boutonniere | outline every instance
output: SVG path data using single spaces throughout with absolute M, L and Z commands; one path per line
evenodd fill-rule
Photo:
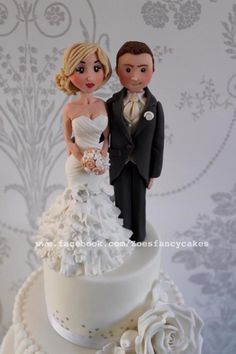
M 151 121 L 154 117 L 154 113 L 150 111 L 146 111 L 144 114 L 144 116 L 147 121 Z

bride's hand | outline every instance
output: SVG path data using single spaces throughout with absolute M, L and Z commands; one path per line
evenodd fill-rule
M 101 155 L 105 157 L 106 157 L 106 156 L 108 152 L 108 148 L 102 148 L 100 151 Z
M 80 150 L 76 143 L 74 143 L 71 141 L 70 140 L 67 144 L 67 153 L 69 157 L 72 154 L 77 160 L 81 161 L 82 157 L 83 157 L 83 153 Z

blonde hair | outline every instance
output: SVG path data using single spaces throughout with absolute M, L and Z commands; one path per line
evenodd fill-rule
M 109 59 L 103 50 L 99 46 L 98 44 L 94 43 L 89 43 L 85 42 L 83 43 L 76 43 L 71 46 L 65 50 L 64 55 L 64 59 L 63 66 L 58 73 L 55 78 L 56 84 L 58 88 L 69 95 L 75 95 L 79 90 L 70 80 L 69 76 L 74 72 L 79 63 L 89 55 L 96 54 L 103 68 L 104 72 L 104 78 L 103 85 L 110 77 L 112 72 L 111 65 Z

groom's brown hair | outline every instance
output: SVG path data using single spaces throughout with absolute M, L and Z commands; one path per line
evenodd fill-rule
M 152 52 L 148 45 L 142 42 L 136 41 L 128 41 L 124 43 L 119 50 L 116 56 L 116 67 L 118 66 L 119 58 L 123 55 L 127 53 L 134 54 L 134 55 L 143 54 L 147 54 L 151 55 L 153 64 L 153 72 L 154 70 L 154 57 Z

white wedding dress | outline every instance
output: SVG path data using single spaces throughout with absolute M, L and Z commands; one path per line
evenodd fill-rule
M 110 197 L 113 193 L 113 189 L 109 184 L 108 173 L 101 175 L 94 175 L 86 173 L 83 169 L 80 162 L 71 154 L 67 159 L 66 164 L 66 174 L 68 182 L 68 186 L 65 190 L 55 201 L 48 211 L 44 213 L 39 222 L 39 228 L 36 237 L 36 251 L 39 256 L 45 260 L 50 267 L 68 276 L 79 275 L 97 275 L 115 269 L 124 262 L 124 258 L 132 252 L 132 247 L 129 242 L 132 232 L 124 228 L 122 219 L 118 218 L 120 211 L 113 203 Z M 72 128 L 76 143 L 82 152 L 89 148 L 101 148 L 99 141 L 101 135 L 107 126 L 108 120 L 107 116 L 101 114 L 92 120 L 83 115 L 72 120 Z

